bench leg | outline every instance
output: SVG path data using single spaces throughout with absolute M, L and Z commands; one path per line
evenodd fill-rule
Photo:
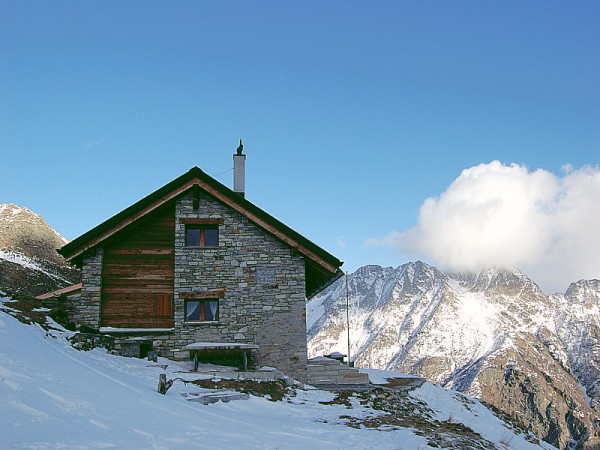
M 247 354 L 245 349 L 243 349 L 243 359 L 244 371 L 247 371 L 248 362 L 247 358 Z
M 192 353 L 194 353 L 194 371 L 197 372 L 198 370 L 199 361 L 198 360 L 198 351 L 196 350 Z

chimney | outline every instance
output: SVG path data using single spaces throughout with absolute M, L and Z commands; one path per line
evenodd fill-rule
M 233 188 L 234 192 L 245 198 L 245 163 L 246 155 L 243 154 L 243 146 L 242 139 L 240 139 L 240 143 L 235 154 L 233 155 L 234 169 L 234 177 Z

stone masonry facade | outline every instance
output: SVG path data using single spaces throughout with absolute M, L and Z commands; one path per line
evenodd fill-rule
M 291 249 L 257 227 L 242 215 L 205 194 L 201 194 L 198 209 L 193 208 L 192 194 L 179 198 L 176 205 L 175 246 L 175 279 L 174 308 L 175 332 L 162 342 L 168 349 L 179 349 L 191 342 L 231 342 L 256 344 L 260 347 L 256 354 L 257 364 L 275 367 L 305 382 L 307 361 L 306 344 L 305 271 L 303 256 L 292 254 Z M 222 219 L 219 228 L 219 247 L 215 249 L 185 248 L 185 227 L 181 219 Z M 186 323 L 184 315 L 184 297 L 199 294 L 219 298 L 219 320 L 215 323 Z M 274 275 L 274 279 L 258 281 L 257 272 L 266 271 Z M 188 356 L 174 351 L 173 356 Z
M 98 329 L 100 325 L 101 299 L 103 253 L 102 247 L 90 252 L 84 256 L 81 273 L 82 275 L 82 286 L 81 295 L 73 297 L 75 311 L 73 321 L 79 324 L 86 325 L 94 329 Z
M 174 330 L 167 333 L 149 333 L 144 336 L 162 356 L 178 359 L 189 359 L 188 352 L 182 350 L 185 345 L 195 342 L 220 342 L 257 344 L 259 348 L 254 355 L 257 366 L 272 366 L 301 381 L 307 381 L 305 266 L 304 257 L 265 232 L 239 213 L 202 192 L 195 210 L 191 191 L 176 200 L 175 214 L 174 297 Z M 82 274 L 83 286 L 77 312 L 77 321 L 95 328 L 99 328 L 102 266 L 102 249 L 84 259 Z M 185 247 L 185 219 L 211 219 L 219 222 L 219 242 L 216 248 Z M 215 298 L 219 300 L 219 321 L 190 323 L 185 321 L 185 298 Z M 131 336 L 123 336 L 115 342 L 123 340 Z

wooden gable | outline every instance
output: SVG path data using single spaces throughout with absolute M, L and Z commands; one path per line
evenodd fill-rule
M 126 327 L 133 323 L 142 328 L 166 328 L 173 327 L 174 323 L 171 305 L 173 300 L 174 280 L 174 247 L 175 223 L 174 204 L 170 202 L 137 222 L 105 243 L 103 263 L 101 327 Z

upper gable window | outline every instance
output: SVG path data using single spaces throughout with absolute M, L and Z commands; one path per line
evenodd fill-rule
M 188 247 L 219 247 L 219 230 L 217 225 L 209 224 L 189 224 L 185 226 L 185 245 Z
M 181 222 L 185 227 L 185 247 L 208 248 L 214 248 L 219 246 L 219 226 L 223 224 L 223 218 L 182 218 Z

